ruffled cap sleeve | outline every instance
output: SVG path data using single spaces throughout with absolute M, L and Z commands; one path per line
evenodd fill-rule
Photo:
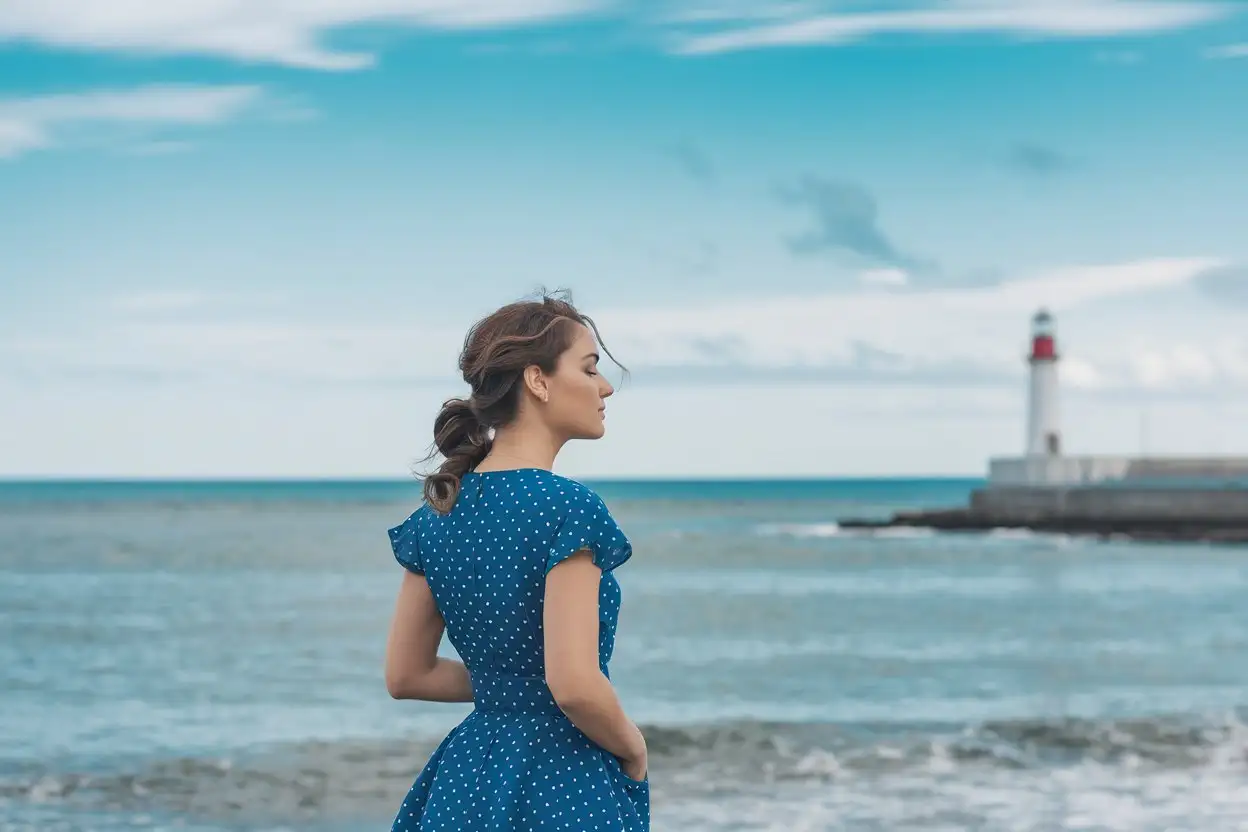
M 419 575 L 425 575 L 425 568 L 421 556 L 419 542 L 419 524 L 420 510 L 411 515 L 401 524 L 389 529 L 389 535 L 394 555 L 399 564 L 409 571 Z
M 585 487 L 571 499 L 566 515 L 562 519 L 548 555 L 546 566 L 547 574 L 556 565 L 574 554 L 586 549 L 591 550 L 594 563 L 605 572 L 613 570 L 628 560 L 632 553 L 631 543 L 622 531 L 600 497 Z

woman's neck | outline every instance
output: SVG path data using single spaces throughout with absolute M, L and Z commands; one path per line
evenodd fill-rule
M 555 459 L 562 443 L 556 443 L 552 437 L 542 435 L 534 431 L 526 431 L 522 433 L 514 429 L 497 431 L 488 454 L 477 467 L 477 470 L 496 470 L 519 467 L 530 467 L 552 470 Z

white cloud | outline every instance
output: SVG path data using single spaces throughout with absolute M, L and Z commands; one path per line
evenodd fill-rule
M 278 291 L 239 291 L 233 292 L 192 289 L 161 289 L 126 293 L 114 296 L 105 302 L 109 309 L 122 315 L 119 323 L 148 322 L 162 314 L 179 313 L 196 313 L 202 317 L 226 314 L 236 315 L 248 312 L 252 313 L 265 308 L 288 308 L 291 302 L 290 293 Z
M 80 93 L 21 98 L 0 99 L 0 159 L 15 157 L 31 151 L 52 147 L 78 128 L 106 125 L 152 128 L 175 126 L 201 126 L 223 122 L 238 115 L 260 98 L 261 88 L 253 86 L 152 85 L 125 90 L 102 90 Z
M 1238 338 L 1218 338 L 1205 343 L 1177 342 L 1158 343 L 1154 340 L 1132 339 L 1124 361 L 1130 378 L 1140 387 L 1147 390 L 1165 390 L 1188 387 L 1199 387 L 1220 384 L 1242 385 L 1248 381 L 1248 342 Z
M 1122 66 L 1132 66 L 1141 63 L 1144 59 L 1143 53 L 1133 50 L 1099 50 L 1094 53 L 1093 58 L 1098 63 Z
M 870 286 L 893 287 L 903 287 L 909 283 L 909 276 L 904 270 L 895 268 L 881 268 L 866 270 L 858 275 L 859 283 Z
M 985 311 L 1032 309 L 1044 305 L 1055 311 L 1113 297 L 1124 296 L 1186 283 L 1196 276 L 1220 265 L 1220 261 L 1209 258 L 1176 258 L 1147 260 L 1104 266 L 1073 267 L 1002 283 L 983 291 L 967 291 L 960 293 L 965 303 L 977 305 Z
M 181 140 L 153 140 L 139 142 L 128 148 L 128 152 L 137 156 L 165 156 L 183 153 L 193 150 L 196 146 L 193 142 Z
M 1085 389 L 1097 389 L 1106 386 L 1106 380 L 1099 369 L 1089 361 L 1078 356 L 1065 356 L 1061 363 L 1061 381 L 1064 386 L 1070 386 Z
M 1248 58 L 1248 42 L 1232 44 L 1211 48 L 1205 51 L 1205 56 L 1212 59 L 1225 59 Z
M 1149 0 L 958 0 L 942 3 L 928 1 L 906 8 L 889 7 L 883 10 L 819 14 L 803 14 L 784 21 L 691 35 L 680 44 L 678 51 L 691 55 L 780 46 L 851 43 L 879 34 L 954 33 L 974 32 L 1052 38 L 1084 38 L 1140 34 L 1188 27 L 1222 18 L 1230 13 L 1227 5 L 1213 2 L 1169 2 Z
M 597 320 L 615 334 L 613 348 L 649 367 L 713 367 L 724 364 L 761 370 L 847 366 L 862 360 L 861 345 L 887 352 L 896 359 L 880 370 L 881 379 L 891 372 L 914 379 L 929 374 L 942 381 L 953 371 L 998 378 L 1021 372 L 1020 358 L 1028 317 L 1043 305 L 1058 314 L 1110 299 L 1182 286 L 1216 262 L 1206 258 L 1148 260 L 1123 264 L 1062 269 L 984 287 L 938 288 L 903 293 L 868 291 L 796 297 L 776 296 L 722 302 L 693 310 L 643 310 L 601 313 Z M 1110 365 L 1109 374 L 1126 380 L 1131 369 L 1112 344 L 1098 344 L 1094 363 Z M 1091 385 L 1107 383 L 1092 364 L 1075 370 L 1076 377 Z M 731 344 L 731 351 L 707 351 L 703 344 Z
M 1016 453 L 1022 442 L 1027 320 L 1041 302 L 1057 312 L 1065 425 L 1072 450 L 1109 453 L 1137 452 L 1135 427 L 1147 407 L 1154 452 L 1207 453 L 1247 448 L 1240 426 L 1248 397 L 1248 347 L 1242 307 L 1218 306 L 1191 281 L 1211 263 L 1194 257 L 1057 270 L 994 286 L 760 296 L 715 302 L 590 309 L 613 352 L 633 369 L 635 382 L 609 405 L 611 442 L 571 447 L 560 468 L 574 475 L 737 474 L 978 472 L 989 454 Z M 115 476 L 139 474 L 177 476 L 404 474 L 429 443 L 429 427 L 442 399 L 463 389 L 454 372 L 456 355 L 478 303 L 412 316 L 422 304 L 392 297 L 393 318 L 351 317 L 340 306 L 314 316 L 305 295 L 160 290 L 116 297 L 92 308 L 69 303 L 53 325 L 0 336 L 0 398 L 19 406 L 0 410 L 0 430 L 24 440 L 0 457 L 0 473 Z M 829 430 L 768 432 L 778 409 Z M 949 369 L 991 374 L 992 385 L 959 379 Z M 674 372 L 680 384 L 655 384 L 653 379 Z M 836 373 L 857 360 L 863 373 Z
M 111 303 L 112 308 L 122 312 L 135 313 L 162 312 L 193 309 L 204 305 L 210 297 L 208 293 L 197 290 L 164 290 L 124 295 L 113 299 Z
M 8 0 L 0 4 L 0 42 L 32 42 L 54 47 L 161 55 L 195 54 L 331 71 L 357 70 L 371 66 L 377 58 L 371 50 L 331 45 L 333 34 L 355 27 L 384 25 L 457 30 L 515 27 L 580 19 L 600 12 L 625 17 L 630 5 L 607 0 L 305 0 L 180 0 L 160 3 L 137 0 Z M 659 4 L 645 4 L 632 13 L 644 22 L 675 34 L 676 51 L 693 54 L 782 45 L 849 42 L 884 33 L 939 33 L 972 32 L 1051 37 L 1095 37 L 1145 33 L 1191 26 L 1229 15 L 1228 4 L 1206 0 L 869 0 L 852 4 L 854 10 L 827 12 L 830 3 L 810 0 L 669 0 Z
M 445 381 L 453 370 L 462 331 L 454 338 L 450 329 L 414 329 L 409 325 L 361 325 L 293 322 L 241 317 L 236 314 L 210 316 L 203 313 L 204 302 L 196 302 L 194 319 L 183 319 L 167 313 L 184 311 L 186 307 L 169 306 L 163 319 L 152 304 L 143 302 L 128 309 L 127 317 L 97 328 L 84 328 L 73 340 L 50 335 L 26 336 L 10 343 L 11 366 L 24 368 L 25 376 L 40 378 L 70 376 L 107 379 L 144 378 L 175 382 L 193 378 L 227 380 L 257 379 L 276 383 L 351 383 Z M 414 355 L 423 359 L 413 365 Z
M 327 70 L 350 70 L 372 65 L 371 53 L 330 48 L 323 41 L 329 32 L 346 27 L 389 23 L 421 27 L 457 29 L 518 25 L 569 17 L 591 11 L 600 4 L 597 0 L 299 0 L 170 0 L 166 2 L 75 0 L 8 0 L 0 5 L 0 41 L 31 41 L 59 47 L 114 50 L 158 54 L 201 54 Z
M 1172 345 L 1163 350 L 1154 349 L 1138 353 L 1133 360 L 1135 376 L 1142 385 L 1149 388 L 1163 388 L 1191 382 L 1208 383 L 1216 380 L 1219 374 L 1219 368 L 1216 361 L 1205 349 L 1189 344 Z
M 28 119 L 15 118 L 11 116 L 6 118 L 2 106 L 0 106 L 0 159 L 11 158 L 44 145 L 48 140 L 41 126 Z
M 820 11 L 820 5 L 810 0 L 799 2 L 786 2 L 782 0 L 714 0 L 710 2 L 691 0 L 687 2 L 675 2 L 657 18 L 663 23 L 705 23 L 774 21 L 812 15 Z
M 857 292 L 741 298 L 680 308 L 612 308 L 592 311 L 611 349 L 643 381 L 677 375 L 684 384 L 712 384 L 734 379 L 833 379 L 861 383 L 893 382 L 947 385 L 995 383 L 1022 375 L 1027 321 L 1042 304 L 1058 314 L 1080 315 L 1076 350 L 1066 360 L 1065 378 L 1071 386 L 1102 389 L 1248 382 L 1248 352 L 1238 335 L 1218 341 L 1203 327 L 1162 340 L 1153 328 L 1137 343 L 1124 336 L 1132 331 L 1131 321 L 1102 324 L 1103 302 L 1151 291 L 1179 289 L 1218 261 L 1190 258 L 1064 269 L 989 286 L 882 292 L 869 287 Z M 8 363 L 34 377 L 259 379 L 290 384 L 402 385 L 453 382 L 456 355 L 469 319 L 442 318 L 415 323 L 277 321 L 256 311 L 263 303 L 183 292 L 155 293 L 120 298 L 107 325 L 67 327 L 74 335 L 44 334 L 8 343 Z M 280 308 L 286 316 L 295 311 L 288 303 Z

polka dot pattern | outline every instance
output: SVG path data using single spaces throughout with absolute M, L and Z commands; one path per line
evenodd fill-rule
M 599 664 L 605 674 L 613 651 L 621 599 L 620 586 L 612 571 L 631 557 L 631 545 L 598 495 L 582 484 L 540 468 L 466 474 L 454 509 L 443 517 L 424 505 L 389 532 L 394 555 L 403 568 L 425 575 L 447 626 L 447 635 L 473 677 L 474 709 L 438 746 L 411 788 L 394 821 L 391 832 L 648 832 L 650 825 L 649 782 L 629 779 L 612 754 L 593 743 L 561 713 L 544 681 L 543 600 L 546 574 L 559 562 L 586 548 L 603 571 L 599 588 Z

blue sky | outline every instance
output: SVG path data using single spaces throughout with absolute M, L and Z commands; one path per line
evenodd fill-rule
M 1248 453 L 1248 110 L 1248 8 L 1237 2 L 954 0 L 597 3 L 574 0 L 352 0 L 99 4 L 76 0 L 18 0 L 0 5 L 0 414 L 0 475 L 161 476 L 403 476 L 427 445 L 438 402 L 461 391 L 453 361 L 472 319 L 539 286 L 568 287 L 633 374 L 610 405 L 606 441 L 568 447 L 560 469 L 582 476 L 875 475 L 982 472 L 986 457 L 1021 449 L 1027 317 L 1042 303 L 1058 315 L 1067 448 L 1084 452 Z

